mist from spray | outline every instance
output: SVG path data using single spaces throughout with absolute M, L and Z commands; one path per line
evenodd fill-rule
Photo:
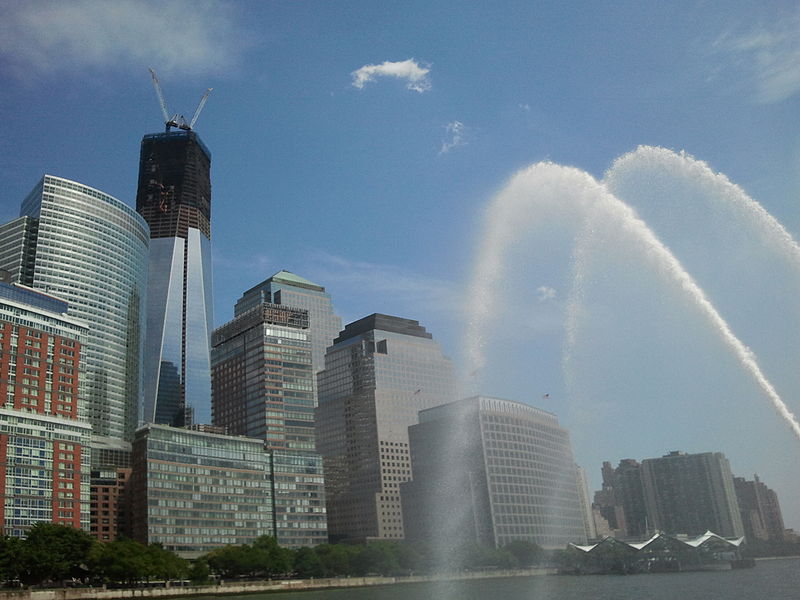
M 470 374 L 476 379 L 486 363 L 487 332 L 492 330 L 494 306 L 491 295 L 503 280 L 509 267 L 506 259 L 510 248 L 535 220 L 558 217 L 564 226 L 574 228 L 573 288 L 567 310 L 567 342 L 564 364 L 571 364 L 570 351 L 576 339 L 583 298 L 583 280 L 586 276 L 584 259 L 591 246 L 591 236 L 600 228 L 611 228 L 615 235 L 633 241 L 641 251 L 641 259 L 662 277 L 686 295 L 761 390 L 800 440 L 800 424 L 761 370 L 753 352 L 739 340 L 700 287 L 672 253 L 630 207 L 609 192 L 607 188 L 583 171 L 542 161 L 517 173 L 489 205 L 486 215 L 486 233 L 480 248 L 469 291 L 468 322 L 466 346 Z M 748 210 L 758 212 L 755 207 L 743 201 L 739 205 Z M 774 225 L 762 218 L 761 222 L 775 229 Z M 791 244 L 789 235 L 782 243 Z

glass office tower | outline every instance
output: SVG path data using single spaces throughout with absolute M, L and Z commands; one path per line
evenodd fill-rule
M 146 222 L 126 204 L 100 191 L 66 179 L 45 175 L 23 202 L 18 221 L 14 226 L 0 229 L 0 248 L 11 238 L 27 248 L 20 253 L 3 253 L 9 263 L 0 266 L 40 291 L 59 297 L 69 303 L 69 314 L 86 322 L 88 330 L 83 348 L 84 386 L 87 418 L 95 435 L 131 440 L 136 427 L 142 384 L 140 366 L 142 359 L 141 334 L 146 288 L 149 233 Z
M 150 255 L 144 373 L 145 382 L 143 422 L 182 425 L 211 422 L 210 338 L 212 330 L 212 300 L 210 222 L 210 153 L 194 131 L 175 131 L 144 136 L 142 140 L 136 208 L 150 227 Z

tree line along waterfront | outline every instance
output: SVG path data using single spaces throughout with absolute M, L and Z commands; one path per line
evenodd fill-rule
M 146 582 L 188 580 L 195 584 L 209 583 L 216 580 L 288 578 L 322 578 L 375 575 L 392 576 L 470 569 L 510 568 L 537 565 L 551 557 L 537 545 L 523 541 L 513 542 L 502 548 L 491 548 L 474 544 L 465 544 L 449 548 L 444 561 L 435 560 L 430 547 L 398 541 L 375 541 L 362 544 L 328 544 L 294 549 L 282 548 L 272 536 L 262 536 L 250 544 L 218 548 L 194 560 L 184 559 L 156 544 L 145 545 L 131 539 L 120 539 L 110 542 L 99 542 L 86 532 L 63 525 L 40 523 L 31 527 L 25 539 L 7 536 L 0 537 L 0 578 L 8 585 L 34 586 L 74 584 L 135 586 Z
M 436 552 L 429 546 L 401 541 L 374 541 L 363 544 L 328 544 L 294 549 L 282 548 L 272 536 L 262 536 L 250 544 L 220 547 L 194 560 L 184 559 L 156 544 L 145 545 L 130 539 L 120 539 L 110 542 L 99 542 L 86 532 L 64 525 L 40 523 L 31 528 L 26 538 L 0 536 L 0 579 L 8 586 L 59 586 L 67 584 L 134 586 L 149 582 L 188 581 L 196 585 L 234 579 L 249 580 L 285 578 L 313 578 L 362 577 L 370 575 L 391 576 L 445 572 L 524 568 L 543 565 L 568 568 L 576 559 L 568 549 L 547 551 L 532 542 L 517 540 L 499 549 L 471 543 L 457 544 Z M 762 542 L 744 547 L 743 557 L 800 555 L 800 543 L 768 544 Z

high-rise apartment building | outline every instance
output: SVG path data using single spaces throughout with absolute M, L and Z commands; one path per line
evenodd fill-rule
M 413 541 L 458 546 L 470 541 L 500 547 L 516 540 L 534 542 L 546 548 L 563 548 L 569 543 L 584 543 L 586 536 L 581 491 L 568 433 L 554 415 L 523 403 L 503 399 L 478 396 L 420 411 L 418 424 L 409 427 L 409 435 L 413 480 L 400 485 L 406 538 Z
M 779 542 L 784 540 L 785 528 L 779 501 L 776 492 L 765 485 L 756 474 L 753 481 L 738 477 L 734 477 L 734 486 L 746 537 L 750 540 L 759 539 Z
M 89 483 L 91 427 L 85 420 L 81 364 L 82 342 L 88 335 L 87 324 L 69 315 L 67 302 L 23 286 L 0 283 L 0 524 L 4 535 L 21 536 L 37 522 L 51 522 L 89 529 Z
M 230 433 L 264 440 L 271 456 L 274 481 L 274 524 L 276 540 L 284 547 L 310 546 L 326 542 L 327 534 L 322 459 L 315 448 L 312 342 L 308 310 L 263 302 L 245 311 L 240 311 L 236 318 L 215 330 L 212 339 L 212 395 L 214 424 Z
M 88 330 L 83 347 L 83 388 L 86 415 L 95 435 L 130 440 L 137 425 L 142 387 L 142 348 L 140 340 L 143 325 L 149 236 L 147 224 L 139 215 L 124 203 L 100 191 L 66 179 L 45 175 L 23 202 L 18 219 L 0 228 L 0 268 L 15 274 L 16 280 L 69 302 L 69 314 L 87 323 Z
M 742 537 L 744 533 L 729 463 L 724 454 L 717 452 L 690 454 L 675 451 L 660 458 L 644 459 L 641 464 L 641 475 L 648 518 L 652 523 L 653 528 L 669 534 L 699 535 L 709 530 L 723 537 Z
M 210 228 L 211 212 L 210 153 L 195 132 L 181 130 L 143 136 L 141 147 L 136 209 L 150 226 L 150 246 L 147 306 L 147 333 L 143 367 L 145 380 L 143 422 L 178 425 L 211 422 L 210 336 L 213 329 Z
M 614 534 L 618 537 L 643 538 L 653 533 L 653 525 L 648 519 L 647 508 L 645 501 L 641 467 L 640 463 L 632 459 L 623 459 L 615 469 L 610 462 L 604 462 L 602 470 L 603 484 L 603 490 L 595 494 L 595 503 L 600 512 L 612 528 Z
M 324 287 L 288 271 L 282 270 L 245 292 L 235 305 L 233 314 L 237 317 L 263 302 L 271 303 L 304 309 L 308 311 L 313 370 L 315 374 L 323 369 L 325 352 L 340 332 L 342 324 L 341 319 L 334 312 L 330 295 L 326 292 Z
M 404 525 L 400 495 L 400 484 L 412 478 L 412 467 L 409 454 L 408 427 L 416 423 L 419 411 L 455 400 L 455 379 L 451 361 L 445 357 L 431 335 L 417 321 L 379 314 L 374 314 L 347 325 L 325 354 L 325 370 L 318 374 L 319 404 L 316 412 L 317 447 L 324 460 L 329 535 L 332 541 L 348 539 L 404 538 Z
M 157 543 L 185 558 L 195 558 L 220 546 L 249 544 L 262 535 L 274 535 L 272 512 L 272 488 L 270 459 L 261 440 L 148 423 L 137 431 L 133 444 L 133 471 L 129 487 L 132 505 L 131 519 L 134 539 L 143 543 Z

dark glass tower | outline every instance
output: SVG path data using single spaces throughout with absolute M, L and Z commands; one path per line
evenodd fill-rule
M 211 184 L 210 179 L 210 153 L 195 132 L 181 130 L 144 136 L 141 144 L 140 163 L 136 208 L 149 225 L 151 234 L 144 369 L 145 389 L 142 422 L 178 425 L 210 422 L 210 337 L 212 329 L 212 309 L 210 223 Z

